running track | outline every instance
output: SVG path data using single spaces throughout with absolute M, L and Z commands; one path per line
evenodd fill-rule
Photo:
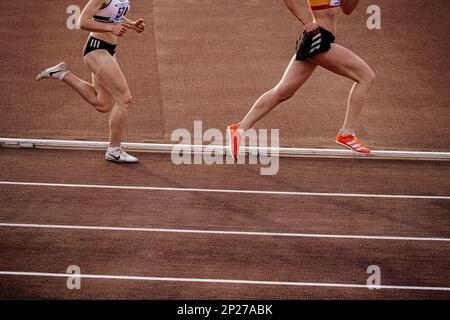
M 446 162 L 427 162 L 286 158 L 281 159 L 279 175 L 271 177 L 259 176 L 259 167 L 254 165 L 178 166 L 172 164 L 168 154 L 140 154 L 141 164 L 122 166 L 102 161 L 102 152 L 90 151 L 22 150 L 2 148 L 0 152 L 0 198 L 3 205 L 0 209 L 0 298 L 46 298 L 251 299 L 366 298 L 449 298 L 450 228 L 450 164 Z M 78 265 L 83 275 L 82 290 L 67 290 L 65 273 L 68 265 Z M 366 286 L 366 267 L 378 264 L 382 275 L 382 290 L 369 290 Z
M 203 299 L 417 298 L 450 298 L 450 246 L 450 163 L 438 162 L 282 158 L 278 176 L 260 177 L 258 166 L 174 166 L 168 154 L 142 154 L 140 165 L 120 166 L 103 161 L 101 152 L 0 149 L 0 298 L 146 298 Z M 125 140 L 135 142 L 169 142 L 173 129 L 192 128 L 194 120 L 202 120 L 205 128 L 221 128 L 242 117 L 259 95 L 277 82 L 290 58 L 300 27 L 281 2 L 262 0 L 231 0 L 206 6 L 205 1 L 147 0 L 134 2 L 131 17 L 144 17 L 149 28 L 143 35 L 129 34 L 120 44 L 118 58 L 135 97 Z M 425 1 L 377 0 L 382 12 L 382 29 L 374 31 L 365 27 L 370 0 L 362 0 L 357 13 L 341 19 L 337 41 L 355 51 L 371 65 L 378 77 L 362 116 L 361 137 L 374 149 L 450 151 L 448 71 L 450 63 L 448 40 L 450 1 L 437 0 L 432 7 Z M 34 76 L 44 67 L 65 59 L 72 71 L 84 79 L 90 78 L 80 56 L 87 33 L 66 29 L 67 6 L 84 4 L 86 0 L 35 1 L 20 0 L 0 4 L 9 17 L 0 21 L 6 46 L 1 48 L 2 90 L 0 137 L 87 140 L 107 140 L 108 118 L 96 113 L 75 94 L 55 82 L 35 83 Z M 259 124 L 261 128 L 280 128 L 282 147 L 335 147 L 333 139 L 342 121 L 351 82 L 319 69 L 301 91 Z M 79 265 L 83 274 L 82 290 L 67 291 L 65 273 L 68 265 Z M 381 267 L 383 290 L 371 290 L 365 287 L 368 265 Z

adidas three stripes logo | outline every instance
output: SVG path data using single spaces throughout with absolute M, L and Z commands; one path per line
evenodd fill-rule
M 96 48 L 98 49 L 100 45 L 100 41 L 95 39 L 91 39 L 90 45 L 92 48 Z
M 320 48 L 321 40 L 321 33 L 320 33 L 316 35 L 312 38 L 312 40 L 311 49 L 309 53 L 311 54 L 313 52 L 319 49 Z

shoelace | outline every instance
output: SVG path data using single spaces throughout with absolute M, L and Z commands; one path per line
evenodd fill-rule
M 125 150 L 125 148 L 121 146 L 119 152 L 125 157 L 129 156 L 128 155 Z
M 355 144 L 357 144 L 361 145 L 361 141 L 355 136 L 353 136 L 353 141 L 357 143 Z

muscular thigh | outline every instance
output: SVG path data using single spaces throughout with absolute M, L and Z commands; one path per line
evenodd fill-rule
M 97 50 L 86 55 L 84 59 L 87 66 L 94 75 L 96 81 L 99 88 L 108 90 L 114 97 L 129 93 L 129 88 L 126 80 L 115 58 L 110 55 L 106 50 Z
M 337 44 L 332 44 L 330 50 L 326 52 L 310 58 L 308 60 L 335 73 L 359 82 L 364 80 L 373 78 L 373 71 L 364 60 L 351 51 Z
M 295 91 L 309 78 L 316 68 L 315 64 L 308 61 L 297 61 L 294 55 L 289 64 L 282 78 L 277 87 L 280 88 L 291 91 Z
M 114 104 L 115 100 L 112 94 L 102 83 L 93 72 L 92 75 L 92 82 L 94 86 L 95 90 L 97 94 L 97 100 L 98 104 L 106 107 L 111 110 Z

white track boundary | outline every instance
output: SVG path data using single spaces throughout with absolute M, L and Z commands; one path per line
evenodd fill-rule
M 243 151 L 249 153 L 277 154 L 281 156 L 325 157 L 340 158 L 391 159 L 420 160 L 435 160 L 450 161 L 450 152 L 400 151 L 378 150 L 373 150 L 370 156 L 363 156 L 349 150 L 343 149 L 298 148 L 267 148 L 245 147 Z M 108 142 L 90 141 L 57 140 L 35 139 L 5 138 L 0 138 L 0 146 L 13 146 L 27 148 L 43 148 L 96 150 L 100 149 L 104 149 L 108 146 Z M 192 153 L 199 152 L 204 153 L 213 151 L 223 154 L 228 153 L 227 147 L 223 146 L 193 145 L 165 144 L 145 143 L 122 143 L 129 150 L 145 152 L 163 152 L 168 153 L 172 151 L 174 147 L 183 148 L 183 151 Z
M 13 223 L 0 223 L 0 227 L 13 228 L 55 229 L 74 230 L 108 231 L 129 232 L 171 233 L 188 234 L 215 235 L 226 235 L 249 236 L 272 237 L 286 237 L 309 238 L 320 238 L 325 239 L 329 238 L 338 239 L 375 240 L 413 241 L 425 241 L 446 242 L 450 242 L 450 238 L 418 237 L 392 236 L 377 236 L 355 235 L 331 234 L 319 234 L 297 233 L 269 232 L 242 231 L 224 230 L 204 230 L 182 229 L 153 228 L 135 227 L 122 227 L 100 226 L 61 225 L 47 224 L 35 224 Z
M 116 275 L 75 274 L 54 273 L 32 272 L 0 271 L 0 275 L 5 276 L 18 276 L 41 277 L 71 278 L 90 279 L 113 280 L 143 281 L 152 282 L 184 282 L 197 283 L 220 284 L 268 285 L 275 286 L 318 287 L 345 288 L 371 289 L 369 288 L 379 289 L 402 290 L 425 291 L 450 291 L 450 287 L 435 287 L 413 286 L 403 286 L 385 285 L 371 286 L 360 284 L 331 283 L 301 282 L 267 281 L 228 279 L 213 279 L 191 278 L 161 277 L 138 276 Z
M 363 198 L 403 199 L 410 200 L 450 200 L 450 196 L 414 195 L 401 195 L 379 194 L 347 193 L 328 193 L 306 192 L 284 191 L 255 190 L 235 189 L 218 189 L 196 188 L 165 187 L 145 186 L 102 185 L 92 184 L 75 184 L 55 183 L 33 182 L 4 181 L 0 181 L 0 185 L 26 186 L 35 187 L 77 188 L 109 189 L 130 190 L 153 191 L 178 192 L 189 192 L 212 193 L 252 194 L 276 195 L 281 196 L 289 195 L 290 196 L 304 196 L 327 197 Z

